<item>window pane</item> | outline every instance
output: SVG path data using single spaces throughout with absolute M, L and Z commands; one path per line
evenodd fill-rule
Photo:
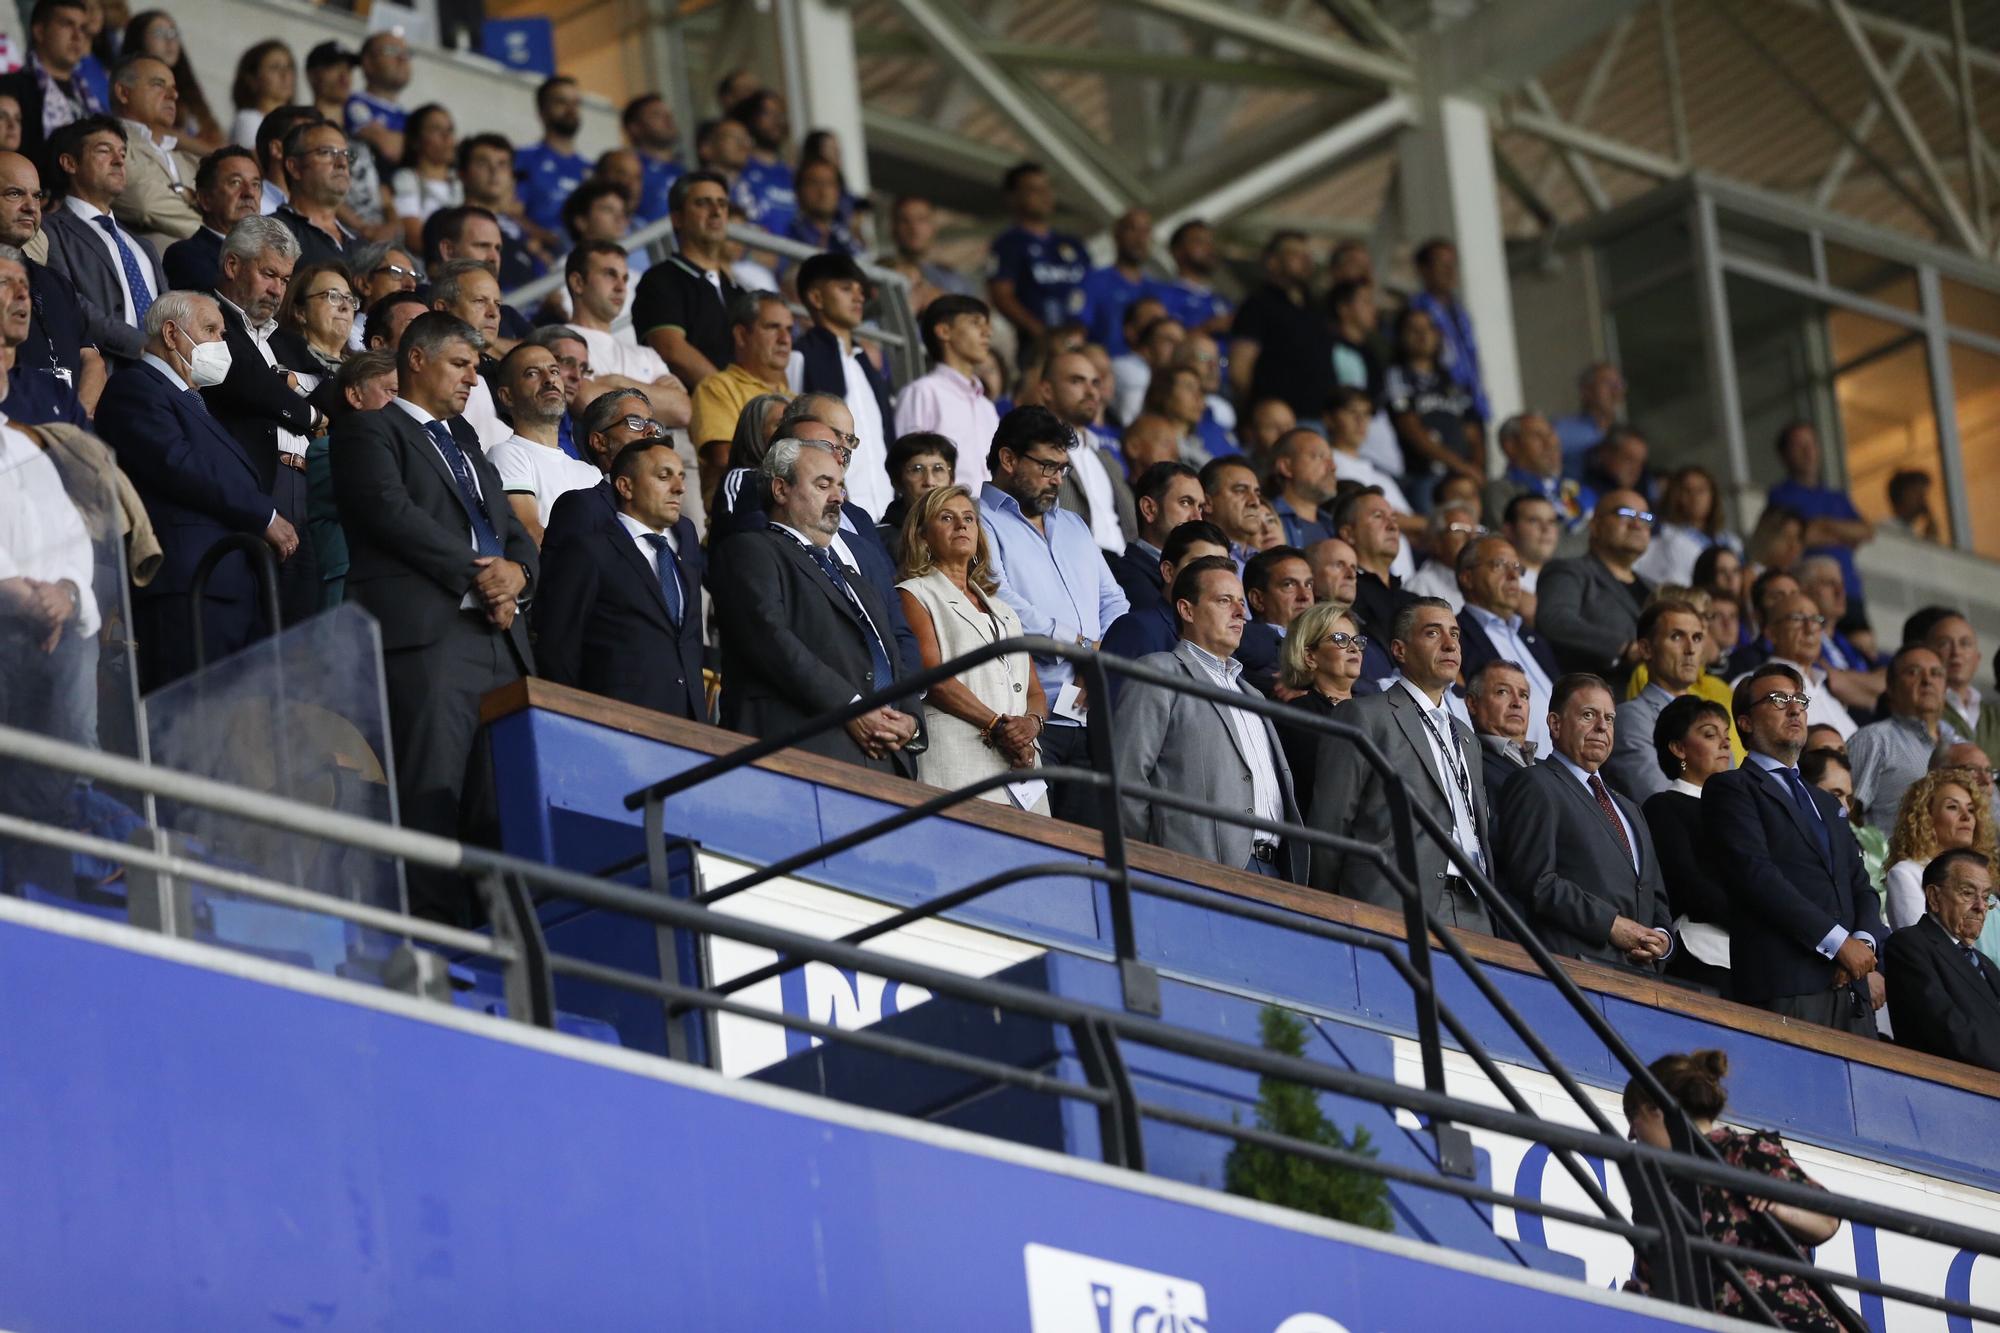
M 1932 477 L 1933 508 L 1945 540 L 1951 540 L 1942 480 L 1938 436 L 1926 356 L 1921 340 L 1914 340 L 1849 367 L 1835 377 L 1834 392 L 1846 445 L 1850 496 L 1863 515 L 1876 523 L 1890 517 L 1888 482 L 1898 471 L 1913 470 Z
M 1947 324 L 1991 336 L 2000 336 L 2000 293 L 1941 276 L 1940 281 Z
M 1979 555 L 2000 559 L 2000 358 L 1967 347 L 1952 345 L 1950 353 L 1956 420 L 1967 483 L 1973 545 Z
M 1828 279 L 1832 285 L 1915 314 L 1920 308 L 1917 280 L 1914 271 L 1906 265 L 1829 241 L 1824 247 Z
M 1727 253 L 1785 269 L 1809 278 L 1812 272 L 1809 240 L 1805 232 L 1762 219 L 1721 210 L 1718 216 L 1719 237 L 1723 250 Z

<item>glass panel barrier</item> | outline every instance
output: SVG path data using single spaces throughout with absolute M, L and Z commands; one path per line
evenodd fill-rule
M 1973 548 L 1980 555 L 2000 560 L 2000 357 L 1958 344 L 1950 346 L 1953 397 L 1966 485 Z M 1934 486 L 1933 495 L 1942 497 L 1942 488 Z M 1943 509 L 1942 503 L 1933 503 L 1933 512 Z
M 136 758 L 139 734 L 128 602 L 127 515 L 120 501 L 109 451 L 96 440 L 71 430 L 32 435 L 12 429 L 0 433 L 0 724 Z M 121 840 L 144 822 L 141 802 L 130 793 L 101 788 L 66 773 L 0 757 L 0 815 Z M 29 841 L 0 837 L 0 885 L 11 895 L 88 910 L 121 920 L 126 916 L 122 866 Z M 148 577 L 158 561 L 141 548 L 138 572 Z

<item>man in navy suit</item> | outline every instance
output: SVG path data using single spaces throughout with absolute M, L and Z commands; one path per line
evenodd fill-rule
M 151 691 L 194 670 L 190 600 L 193 572 L 211 546 L 233 532 L 259 535 L 283 561 L 294 556 L 300 535 L 279 512 L 262 484 L 259 469 L 240 444 L 209 413 L 197 390 L 227 368 L 199 348 L 210 343 L 224 347 L 222 314 L 212 297 L 171 291 L 149 308 L 141 360 L 112 376 L 99 403 L 98 428 L 138 490 L 162 542 L 164 560 L 152 582 L 134 590 L 134 619 L 143 688 Z M 253 573 L 246 555 L 234 552 L 215 567 L 206 587 L 203 608 L 205 646 L 209 661 L 241 648 L 256 636 L 261 618 Z
M 1177 461 L 1161 461 L 1146 468 L 1132 485 L 1140 531 L 1122 554 L 1106 557 L 1115 579 L 1125 593 L 1133 612 L 1156 605 L 1165 606 L 1167 583 L 1163 583 L 1161 565 L 1167 536 L 1183 524 L 1200 518 L 1206 499 L 1196 469 Z M 1170 638 L 1164 646 L 1153 651 L 1172 651 L 1176 640 Z M 1165 615 L 1170 622 L 1173 615 L 1169 607 Z
M 1313 603 L 1312 571 L 1304 551 L 1296 547 L 1280 545 L 1258 553 L 1246 563 L 1242 580 L 1254 619 L 1246 624 L 1241 640 L 1233 656 L 1244 666 L 1242 681 L 1269 697 L 1276 697 L 1283 638 L 1292 620 Z
M 593 491 L 610 490 L 612 522 L 603 523 L 588 493 L 551 520 L 544 537 L 542 587 L 535 606 L 536 654 L 541 673 L 547 679 L 676 716 L 706 721 L 707 713 L 702 677 L 702 556 L 692 523 L 681 514 L 686 472 L 669 439 L 643 439 L 625 446 L 614 459 L 608 481 Z
M 162 256 L 163 271 L 171 288 L 210 291 L 219 280 L 223 242 L 236 221 L 259 214 L 262 192 L 262 176 L 254 152 L 242 145 L 226 145 L 205 156 L 198 165 L 194 180 L 194 198 L 202 219 L 202 227 L 191 236 L 169 245 Z
M 1974 849 L 1961 848 L 1944 851 L 1925 866 L 1922 877 L 1927 909 L 1924 916 L 1891 936 L 1882 956 L 1898 1044 L 2000 1072 L 2000 965 L 1976 947 L 1993 899 L 1992 871 L 1985 856 Z
M 62 127 L 53 136 L 50 147 L 56 181 L 63 189 L 64 198 L 44 215 L 43 230 L 49 243 L 48 265 L 73 283 L 86 316 L 86 337 L 108 356 L 128 364 L 141 356 L 145 339 L 142 329 L 149 304 L 168 289 L 152 242 L 119 226 L 109 209 L 126 184 L 127 133 L 119 120 L 95 115 Z
M 1112 623 L 1101 640 L 1100 651 L 1133 660 L 1155 653 L 1173 651 L 1179 642 L 1179 622 L 1172 607 L 1163 596 L 1145 605 L 1136 605 Z M 1176 525 L 1165 537 L 1158 564 L 1164 586 L 1170 587 L 1178 570 L 1197 558 L 1229 555 L 1228 540 L 1219 527 L 1205 520 L 1196 519 Z M 1112 702 L 1116 700 L 1124 678 L 1116 673 L 1107 676 Z
M 1847 820 L 1833 797 L 1802 781 L 1796 767 L 1806 736 L 1808 698 L 1797 670 L 1773 662 L 1750 673 L 1736 686 L 1733 703 L 1737 729 L 1748 752 L 1743 767 L 1716 775 L 1705 784 L 1700 806 L 1736 917 L 1731 925 L 1731 974 L 1737 1000 L 1782 1014 L 1873 1038 L 1875 1014 L 1887 995 L 1877 965 L 1877 942 L 1883 938 L 1879 899 L 1871 886 Z
M 1464 678 L 1469 682 L 1489 661 L 1500 660 L 1515 662 L 1526 678 L 1529 692 L 1527 738 L 1537 754 L 1546 755 L 1549 750 L 1548 716 L 1553 683 L 1561 675 L 1552 649 L 1536 631 L 1526 624 L 1521 613 L 1524 566 L 1514 546 L 1504 538 L 1495 536 L 1476 539 L 1463 546 L 1456 562 L 1457 580 L 1465 603 L 1457 618 L 1461 632 Z

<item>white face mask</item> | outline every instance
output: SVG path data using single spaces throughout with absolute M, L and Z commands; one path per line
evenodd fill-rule
M 232 366 L 232 357 L 226 341 L 218 340 L 213 342 L 193 344 L 191 354 L 180 357 L 187 366 L 192 385 L 196 388 L 212 387 L 223 382 Z

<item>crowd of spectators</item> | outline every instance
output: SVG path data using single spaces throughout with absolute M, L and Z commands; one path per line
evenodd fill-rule
M 1092 787 L 1034 770 L 1087 768 L 1105 713 L 1123 776 L 1177 799 L 1127 793 L 1124 831 L 1174 851 L 1390 907 L 1401 895 L 1376 864 L 1286 839 L 1289 823 L 1386 846 L 1394 779 L 1451 834 L 1419 846 L 1417 889 L 1445 924 L 1492 933 L 1492 884 L 1555 952 L 1668 978 L 1801 1019 L 1992 1064 L 1999 926 L 1989 916 L 2000 703 L 1980 696 L 1981 643 L 1961 611 L 1927 607 L 1885 642 L 1870 621 L 1853 551 L 1875 534 L 1827 471 L 1814 424 L 1791 422 L 1772 441 L 1783 474 L 1746 539 L 1709 471 L 1657 471 L 1616 365 L 1587 367 L 1574 415 L 1526 411 L 1494 421 L 1451 241 L 1416 246 L 1412 289 L 1396 293 L 1365 245 L 1274 233 L 1240 302 L 1229 297 L 1214 229 L 1195 219 L 1161 237 L 1142 210 L 1116 220 L 1108 266 L 1067 231 L 1051 174 L 1024 162 L 1001 180 L 1011 216 L 978 283 L 938 260 L 932 201 L 895 198 L 878 244 L 869 202 L 848 193 L 832 135 L 793 141 L 783 97 L 733 72 L 685 157 L 668 103 L 649 94 L 623 108 L 624 146 L 593 160 L 578 151 L 580 88 L 554 76 L 534 93 L 544 137 L 518 145 L 411 96 L 410 48 L 396 30 L 304 55 L 267 40 L 243 52 L 226 126 L 208 110 L 166 14 L 140 16 L 96 72 L 83 0 L 37 0 L 27 66 L 0 80 L 1 458 L 32 465 L 52 423 L 94 431 L 144 502 L 165 558 L 133 591 L 140 678 L 152 690 L 269 632 L 242 549 L 195 576 L 216 542 L 247 534 L 278 561 L 284 625 L 350 601 L 380 622 L 402 819 L 428 832 L 491 838 L 492 781 L 475 738 L 483 692 L 531 673 L 685 719 L 773 737 L 878 691 L 890 700 L 803 748 L 1085 824 L 1101 817 Z M 76 531 L 47 514 L 47 477 L 0 502 L 0 607 L 9 646 L 4 718 L 91 740 L 77 712 L 48 706 L 97 621 Z M 1295 722 L 1140 683 L 1094 699 L 1069 655 L 1004 654 L 924 691 L 893 692 L 916 673 L 1021 634 L 1135 658 L 1172 677 L 1286 705 Z M 910 283 L 927 371 L 901 382 L 871 331 L 869 256 Z M 1899 473 L 1890 488 L 1898 528 L 1934 540 L 1926 478 Z M 773 265 L 728 234 L 735 219 L 814 250 Z M 471 900 L 446 881 L 411 885 L 420 911 L 466 921 Z M 554 300 L 518 311 L 504 293 L 543 271 L 562 276 Z M 665 217 L 675 248 L 651 265 L 624 238 Z M 1330 716 L 1358 729 L 1396 774 L 1312 723 Z

